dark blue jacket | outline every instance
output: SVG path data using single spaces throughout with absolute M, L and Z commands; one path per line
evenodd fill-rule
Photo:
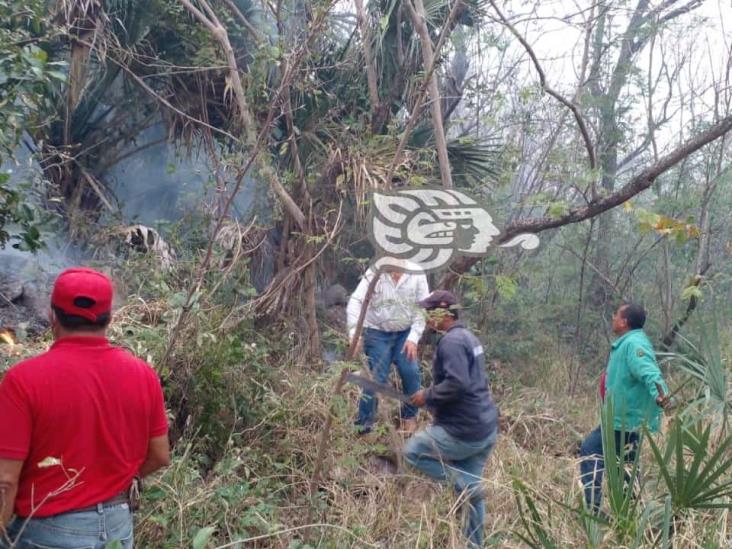
M 483 348 L 478 339 L 460 323 L 456 322 L 439 341 L 433 363 L 433 383 L 426 391 L 425 400 L 434 417 L 434 424 L 442 427 L 451 435 L 461 440 L 476 441 L 486 438 L 498 428 L 498 411 L 492 399 L 487 376 Z

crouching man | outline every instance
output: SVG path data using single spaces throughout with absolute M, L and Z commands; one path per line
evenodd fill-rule
M 11 367 L 0 385 L 0 547 L 69 549 L 82 547 L 101 548 L 116 540 L 126 549 L 133 548 L 133 522 L 130 506 L 129 491 L 135 476 L 144 476 L 169 463 L 168 428 L 161 387 L 155 372 L 145 363 L 122 349 L 111 346 L 106 338 L 106 330 L 111 318 L 113 291 L 110 280 L 102 273 L 82 268 L 65 270 L 56 280 L 51 299 L 51 322 L 54 342 L 49 351 Z M 16 518 L 7 526 L 14 511 Z
M 467 505 L 467 518 L 464 533 L 470 547 L 482 547 L 484 520 L 484 493 L 481 482 L 485 464 L 496 443 L 498 430 L 498 411 L 492 400 L 487 378 L 483 348 L 477 338 L 458 321 L 457 298 L 448 291 L 436 291 L 418 303 L 427 311 L 429 328 L 442 334 L 436 350 L 432 368 L 433 384 L 412 396 L 412 403 L 417 407 L 427 406 L 433 416 L 433 424 L 418 432 L 407 441 L 404 460 L 433 479 L 449 482 L 460 497 L 464 497 Z

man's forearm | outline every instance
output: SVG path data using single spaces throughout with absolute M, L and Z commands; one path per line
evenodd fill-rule
M 17 491 L 17 483 L 5 482 L 0 481 L 0 540 L 4 531 L 4 527 L 8 524 L 13 513 Z
M 155 459 L 148 458 L 141 466 L 138 473 L 140 477 L 144 477 L 149 475 L 167 465 Z
M 143 477 L 148 475 L 161 468 L 170 464 L 170 452 L 168 436 L 166 434 L 153 437 L 149 440 L 148 446 L 148 450 L 146 458 L 139 470 L 139 475 Z
M 424 331 L 425 327 L 425 323 L 423 318 L 415 319 L 415 320 L 411 326 L 410 331 L 408 335 L 407 340 L 412 342 L 418 344 Z
M 463 386 L 453 380 L 447 379 L 436 385 L 429 387 L 426 391 L 426 402 L 430 405 L 436 405 L 445 404 L 457 400 L 463 391 Z

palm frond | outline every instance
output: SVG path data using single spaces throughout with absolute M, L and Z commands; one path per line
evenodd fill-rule
M 496 183 L 499 177 L 499 171 L 498 162 L 502 149 L 496 140 L 479 142 L 462 138 L 448 142 L 448 153 L 452 169 L 453 176 L 460 186 L 473 187 L 489 182 Z

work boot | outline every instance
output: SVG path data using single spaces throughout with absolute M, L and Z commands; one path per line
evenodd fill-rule
M 417 422 L 416 418 L 409 418 L 407 419 L 402 419 L 400 422 L 400 432 L 407 436 L 411 436 L 417 429 Z

